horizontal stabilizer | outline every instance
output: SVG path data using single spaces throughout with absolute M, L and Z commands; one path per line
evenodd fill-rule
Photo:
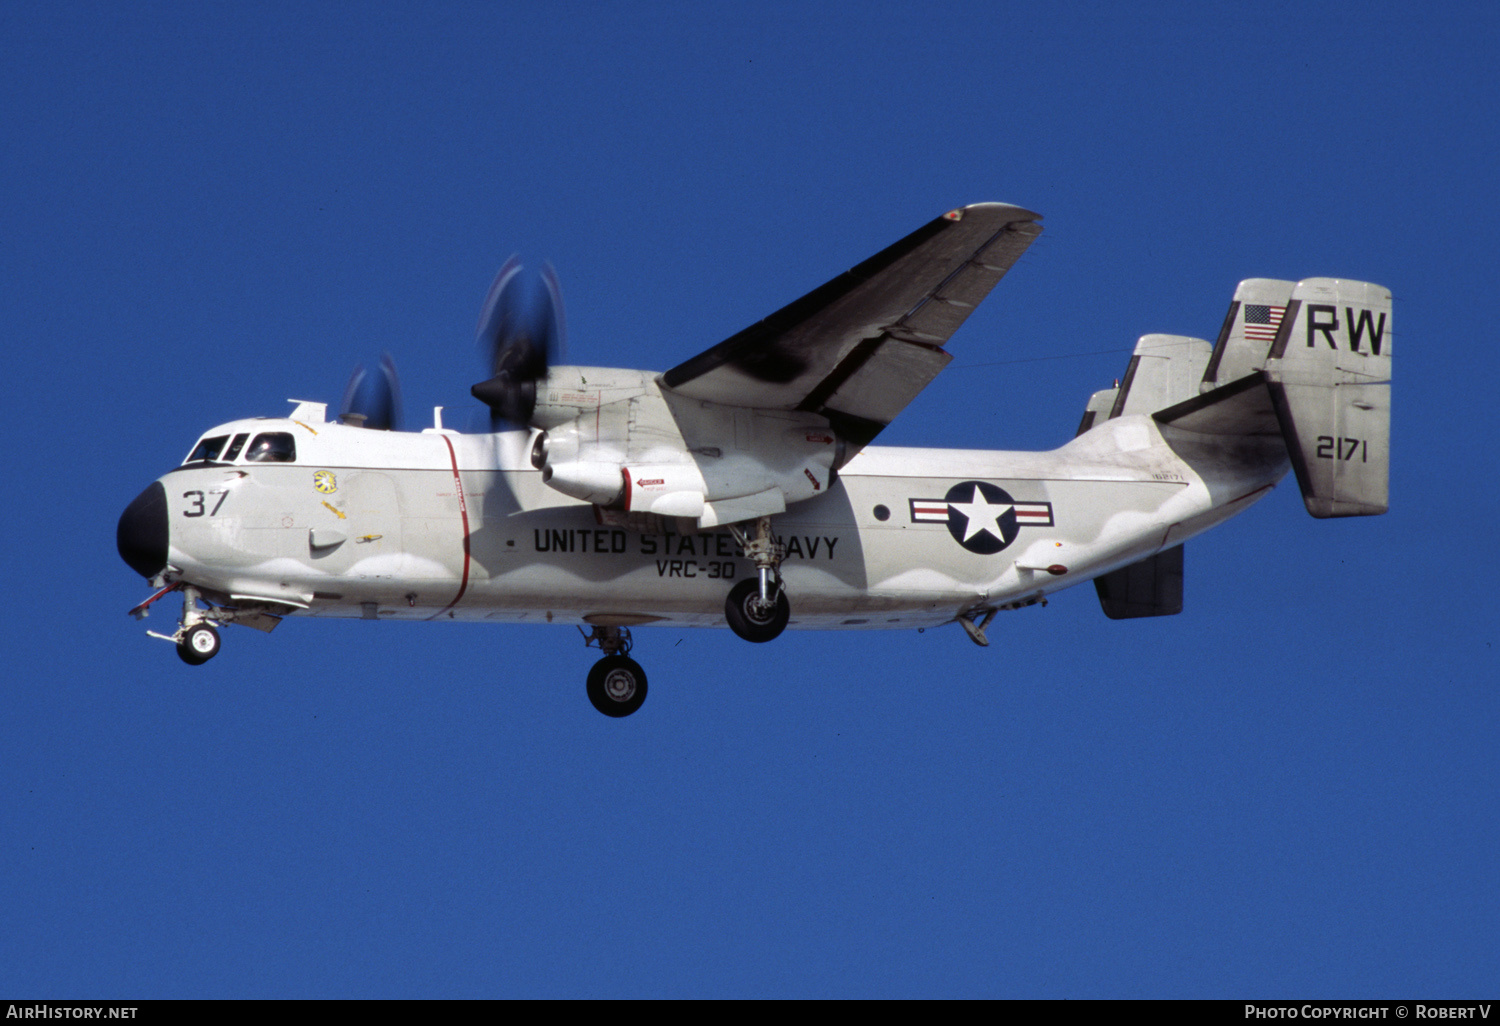
M 1278 436 L 1283 432 L 1263 374 L 1256 372 L 1214 390 L 1189 399 L 1156 413 L 1153 417 L 1158 423 L 1206 435 L 1239 436 Z
M 1104 612 L 1110 619 L 1122 619 L 1180 614 L 1183 608 L 1184 547 L 1180 545 L 1097 578 L 1094 582 Z

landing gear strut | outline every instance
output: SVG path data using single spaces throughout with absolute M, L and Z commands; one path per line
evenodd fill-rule
M 219 653 L 220 646 L 218 627 L 234 622 L 268 633 L 279 624 L 284 613 L 271 611 L 280 607 L 270 601 L 247 602 L 236 605 L 217 605 L 204 601 L 201 609 L 202 594 L 196 586 L 182 582 L 176 582 L 164 586 L 144 602 L 131 609 L 129 614 L 139 620 L 149 616 L 149 607 L 171 592 L 182 592 L 183 607 L 177 630 L 170 634 L 147 630 L 149 636 L 173 642 L 181 659 L 190 666 L 202 665 Z
M 726 600 L 725 613 L 728 624 L 737 635 L 748 641 L 760 643 L 772 640 L 784 630 L 790 619 L 790 608 L 779 569 L 786 550 L 770 532 L 770 517 L 760 517 L 755 523 L 755 534 L 752 539 L 739 525 L 730 525 L 729 529 L 748 556 L 755 562 L 758 577 L 740 582 L 730 592 Z
M 210 621 L 214 610 L 205 611 L 199 608 L 200 593 L 196 587 L 184 583 L 163 589 L 130 612 L 138 618 L 143 618 L 149 605 L 170 591 L 177 590 L 183 594 L 183 608 L 177 631 L 170 635 L 147 631 L 149 635 L 174 642 L 179 656 L 183 662 L 193 666 L 202 665 L 217 655 L 220 649 L 220 636 Z
M 585 635 L 585 645 L 590 646 L 597 645 L 604 654 L 589 672 L 587 680 L 587 695 L 596 709 L 605 715 L 618 718 L 627 716 L 638 710 L 644 702 L 647 694 L 647 680 L 643 668 L 627 655 L 633 645 L 629 628 L 614 626 L 593 626 L 590 634 Z

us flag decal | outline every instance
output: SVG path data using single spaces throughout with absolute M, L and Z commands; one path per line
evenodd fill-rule
M 1273 342 L 1285 311 L 1285 307 L 1260 304 L 1247 304 L 1243 307 L 1244 313 L 1243 335 L 1248 339 L 1267 342 Z

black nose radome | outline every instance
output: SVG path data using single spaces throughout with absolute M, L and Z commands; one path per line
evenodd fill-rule
M 168 549 L 168 512 L 164 486 L 158 481 L 149 486 L 129 504 L 119 520 L 117 530 L 117 546 L 122 559 L 133 569 L 147 579 L 166 569 Z

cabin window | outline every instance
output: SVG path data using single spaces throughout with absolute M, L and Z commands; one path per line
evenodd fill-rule
M 201 440 L 184 462 L 188 463 L 201 462 L 213 462 L 218 460 L 229 436 L 223 436 L 207 437 Z
M 246 452 L 245 460 L 255 462 L 295 462 L 295 443 L 291 433 L 277 432 L 257 435 Z
M 247 433 L 242 433 L 234 436 L 234 437 L 223 457 L 224 462 L 233 462 L 239 454 L 249 436 Z

